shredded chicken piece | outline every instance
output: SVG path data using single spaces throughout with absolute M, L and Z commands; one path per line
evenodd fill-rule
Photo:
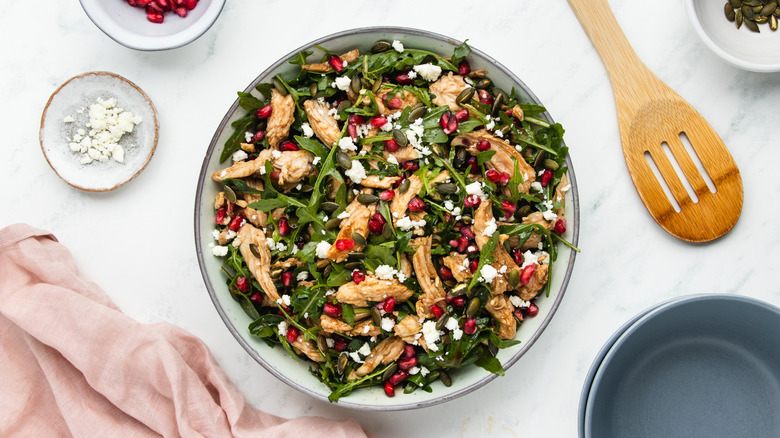
M 390 189 L 401 177 L 394 177 L 386 176 L 381 178 L 377 175 L 370 175 L 362 180 L 361 185 L 365 187 L 377 189 Z
M 304 70 L 319 73 L 327 73 L 331 72 L 335 70 L 331 64 L 326 61 L 326 62 L 311 64 L 306 64 L 301 66 L 302 70 Z M 354 62 L 359 56 L 359 50 L 355 49 L 341 55 L 340 56 L 341 59 L 350 63 Z
M 570 186 L 567 178 L 565 172 L 561 178 L 560 182 L 555 188 L 553 201 L 557 203 L 561 203 L 561 207 L 555 210 L 555 214 L 562 218 L 565 214 L 565 195 L 566 191 L 570 190 Z
M 459 283 L 471 278 L 472 274 L 468 266 L 468 262 L 464 263 L 467 259 L 467 255 L 453 251 L 451 254 L 442 258 L 442 262 L 446 267 L 450 269 L 455 279 Z
M 244 223 L 239 230 L 237 238 L 240 241 L 239 250 L 253 276 L 254 276 L 267 296 L 274 302 L 280 298 L 276 288 L 270 275 L 270 263 L 271 257 L 269 248 L 267 247 L 265 234 L 262 229 L 259 229 L 248 223 Z M 252 245 L 255 245 L 255 251 L 252 251 Z M 253 253 L 258 252 L 259 257 Z
M 508 297 L 502 293 L 491 297 L 484 308 L 497 319 L 500 327 L 494 328 L 494 331 L 500 339 L 511 339 L 515 336 L 516 330 L 516 324 L 513 315 L 514 307 Z
M 337 333 L 344 334 L 348 336 L 378 336 L 381 332 L 380 328 L 374 325 L 372 319 L 366 319 L 357 323 L 352 327 L 347 323 L 338 319 L 322 314 L 320 318 L 320 324 L 324 333 Z
M 409 261 L 407 256 L 403 253 L 400 258 L 401 272 L 404 276 L 408 278 L 411 277 L 412 273 L 412 265 Z
M 254 144 L 252 143 L 241 143 L 240 145 L 241 149 L 248 153 L 254 153 L 256 152 L 256 148 Z
M 346 207 L 345 212 L 348 216 L 341 221 L 340 228 L 337 239 L 352 239 L 353 233 L 358 233 L 366 239 L 368 235 L 368 220 L 374 213 L 377 205 L 365 205 L 360 203 L 356 198 Z M 339 251 L 334 243 L 328 251 L 327 255 L 329 259 L 339 263 L 345 261 L 350 251 L 359 251 L 364 247 L 356 242 L 353 248 L 347 250 Z
M 511 112 L 512 116 L 519 121 L 523 121 L 524 117 L 524 113 L 522 109 L 519 105 L 515 105 L 512 109 Z
M 444 304 L 446 293 L 443 288 L 442 283 L 431 260 L 431 254 L 432 236 L 416 238 L 411 241 L 411 245 L 416 251 L 412 259 L 417 279 L 423 291 L 416 304 L 416 311 L 419 316 L 425 318 L 432 318 L 434 315 L 430 308 L 435 305 L 442 309 L 447 308 Z
M 546 264 L 537 264 L 535 271 L 527 285 L 521 285 L 519 292 L 520 298 L 526 301 L 529 301 L 536 297 L 543 288 L 548 279 L 548 272 L 549 266 Z
M 399 163 L 406 161 L 414 160 L 419 158 L 419 154 L 412 145 L 408 145 L 398 149 L 398 150 L 394 152 L 390 152 L 384 151 L 383 156 L 387 158 L 392 155 Z
M 393 218 L 393 222 L 396 223 L 400 219 L 405 216 L 409 202 L 416 196 L 417 196 L 422 188 L 422 180 L 416 175 L 412 175 L 408 178 L 410 181 L 410 185 L 408 190 L 402 194 L 398 194 L 392 199 L 390 207 L 391 214 Z
M 292 257 L 285 260 L 280 260 L 276 262 L 271 265 L 271 269 L 277 269 L 281 268 L 282 269 L 287 270 L 291 268 L 305 265 L 305 262 L 303 260 L 296 258 Z
M 418 317 L 410 314 L 406 316 L 400 321 L 397 322 L 393 329 L 394 333 L 409 344 L 414 344 L 419 341 L 424 341 L 420 334 L 422 328 Z
M 265 160 L 255 159 L 254 160 L 242 161 L 237 162 L 227 168 L 215 172 L 211 175 L 212 181 L 221 182 L 226 179 L 232 178 L 235 179 L 248 177 L 258 172 L 264 164 Z
M 514 170 L 515 166 L 512 158 L 514 157 L 518 164 L 518 168 L 523 177 L 523 182 L 518 185 L 518 191 L 527 193 L 536 178 L 535 170 L 528 164 L 520 153 L 506 141 L 494 136 L 484 129 L 456 136 L 451 143 L 454 146 L 465 146 L 471 155 L 476 155 L 480 152 L 476 145 L 482 140 L 487 140 L 490 144 L 492 150 L 496 151 L 493 157 L 485 163 L 488 168 L 494 169 L 500 172 L 506 172 L 510 177 L 514 176 Z
M 304 108 L 308 118 L 311 127 L 315 134 L 325 145 L 329 147 L 333 145 L 338 141 L 340 134 L 340 129 L 337 120 L 329 113 L 330 109 L 324 100 L 314 99 L 309 99 L 304 102 Z
M 381 87 L 376 94 L 377 98 L 376 100 L 378 111 L 381 114 L 386 116 L 395 113 L 403 111 L 403 109 L 409 106 L 413 106 L 418 104 L 419 100 L 416 95 L 410 92 L 402 90 L 398 90 L 392 97 L 390 94 L 393 90 L 392 88 Z M 401 102 L 400 106 L 390 109 L 384 103 L 395 97 L 399 99 Z
M 530 214 L 522 219 L 523 224 L 535 223 L 544 227 L 549 231 L 553 228 L 554 224 L 544 219 L 543 213 L 538 211 Z M 529 249 L 537 249 L 542 239 L 542 235 L 536 232 L 533 232 L 521 247 L 521 251 L 525 251 Z
M 215 201 L 214 208 L 217 209 L 221 208 L 225 203 L 226 201 L 225 192 L 221 191 L 219 192 L 218 192 L 215 198 Z
M 253 226 L 260 228 L 265 227 L 267 220 L 267 213 L 247 206 L 244 209 L 244 216 Z M 245 181 L 251 188 L 261 191 L 263 190 L 263 184 L 261 180 L 250 178 L 245 179 Z M 261 194 L 243 193 L 242 196 L 245 201 L 250 204 L 261 199 Z
M 235 232 L 231 231 L 230 229 L 226 227 L 220 232 L 218 237 L 217 238 L 219 245 L 225 245 L 229 242 L 236 236 Z
M 288 94 L 284 97 L 275 89 L 271 89 L 271 102 L 272 110 L 271 114 L 268 118 L 266 130 L 266 137 L 271 147 L 275 148 L 280 142 L 288 137 L 290 128 L 294 120 L 294 116 L 295 104 L 292 95 Z
M 365 362 L 354 372 L 358 377 L 362 377 L 368 374 L 376 368 L 380 363 L 385 365 L 395 361 L 400 357 L 404 350 L 404 341 L 396 336 L 391 336 L 379 342 L 372 350 L 368 357 L 366 357 Z
M 442 76 L 435 82 L 430 85 L 429 92 L 437 96 L 431 101 L 437 106 L 447 105 L 454 112 L 463 108 L 456 103 L 456 99 L 460 92 L 467 87 L 467 85 L 462 76 L 455 75 L 451 72 L 446 76 Z
M 316 345 L 313 341 L 309 340 L 304 340 L 303 336 L 299 336 L 291 345 L 296 351 L 299 351 L 305 355 L 310 359 L 316 362 L 324 362 L 325 360 L 320 353 Z
M 508 275 L 512 269 L 517 269 L 518 267 L 513 258 L 504 247 L 505 246 L 498 244 L 494 252 L 494 261 L 492 265 L 495 269 L 500 271 L 506 265 L 505 272 L 497 276 L 493 281 L 491 290 L 493 294 L 499 294 L 505 292 L 509 286 Z M 494 219 L 490 202 L 482 202 L 476 211 L 474 217 L 473 230 L 478 247 L 481 249 L 491 236 L 485 235 L 485 231 L 489 222 Z M 501 240 L 501 235 L 498 239 Z
M 389 280 L 385 280 L 379 279 L 374 276 L 367 276 L 365 280 L 358 284 L 352 281 L 340 286 L 334 296 L 339 302 L 349 304 L 360 307 L 367 307 L 369 302 L 380 302 L 391 296 L 395 298 L 397 302 L 405 302 L 413 295 L 412 291 L 402 284 L 397 279 Z

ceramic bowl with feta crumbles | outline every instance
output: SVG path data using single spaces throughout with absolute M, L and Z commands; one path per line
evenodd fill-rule
M 323 401 L 328 401 L 332 391 L 310 371 L 314 363 L 292 356 L 282 347 L 271 348 L 263 339 L 251 334 L 248 327 L 253 321 L 238 301 L 234 300 L 228 287 L 228 279 L 222 271 L 224 258 L 214 250 L 220 246 L 215 241 L 215 198 L 225 188 L 211 177 L 227 166 L 220 160 L 224 144 L 234 133 L 234 122 L 248 115 L 236 99 L 219 125 L 205 153 L 196 193 L 195 212 L 195 236 L 197 256 L 207 290 L 218 313 L 230 332 L 251 357 L 269 372 L 292 387 Z M 390 27 L 377 27 L 348 30 L 324 37 L 292 51 L 265 70 L 244 89 L 243 100 L 251 93 L 257 94 L 256 85 L 270 82 L 277 75 L 285 79 L 296 76 L 301 66 L 287 62 L 305 50 L 316 52 L 307 58 L 307 63 L 316 63 L 323 58 L 319 46 L 335 53 L 345 53 L 354 49 L 366 54 L 377 41 L 397 42 L 397 46 L 423 50 L 449 57 L 461 43 L 451 38 L 422 30 Z M 409 393 L 400 391 L 390 398 L 380 386 L 357 389 L 337 400 L 334 404 L 355 409 L 380 411 L 414 409 L 442 403 L 467 394 L 487 384 L 498 376 L 476 365 L 453 370 L 450 386 L 440 381 L 431 382 L 431 392 L 420 390 Z M 572 272 L 576 251 L 567 245 L 557 244 L 557 260 L 551 269 L 549 294 L 544 294 L 535 300 L 539 314 L 525 320 L 518 328 L 514 339 L 520 343 L 497 350 L 496 357 L 506 371 L 511 367 L 515 376 L 531 374 L 538 370 L 524 369 L 521 358 L 535 342 L 549 323 L 562 300 Z M 523 103 L 542 105 L 531 90 L 513 73 L 485 53 L 472 47 L 467 59 L 472 69 L 488 69 L 490 79 L 503 90 L 513 91 Z M 566 216 L 569 226 L 561 236 L 576 247 L 579 234 L 579 209 L 577 185 L 571 161 L 567 156 L 565 161 L 570 188 L 565 194 Z M 548 112 L 537 115 L 554 124 Z

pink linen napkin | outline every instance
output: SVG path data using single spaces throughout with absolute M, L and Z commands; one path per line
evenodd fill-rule
M 69 251 L 51 235 L 22 223 L 0 229 L 0 436 L 50 437 L 61 436 L 116 437 L 138 436 L 277 437 L 366 437 L 365 433 L 355 421 L 305 417 L 289 420 L 256 410 L 248 404 L 220 368 L 203 342 L 182 329 L 166 323 L 142 324 L 124 315 L 100 288 L 79 272 Z

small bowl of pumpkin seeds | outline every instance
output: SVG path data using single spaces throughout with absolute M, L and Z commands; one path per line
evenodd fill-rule
M 685 0 L 687 12 L 693 27 L 700 38 L 706 46 L 730 65 L 746 70 L 758 72 L 780 72 L 780 31 L 777 26 L 780 21 L 780 0 Z

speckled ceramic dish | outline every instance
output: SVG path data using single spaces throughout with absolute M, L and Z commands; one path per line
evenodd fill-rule
M 51 168 L 66 182 L 72 186 L 87 191 L 99 192 L 113 190 L 131 180 L 141 172 L 152 158 L 157 145 L 159 128 L 156 110 L 150 99 L 137 85 L 118 75 L 107 72 L 88 72 L 69 79 L 52 94 L 43 111 L 39 135 L 42 151 Z M 124 154 L 123 163 L 112 160 L 82 164 L 80 160 L 81 154 L 72 151 L 69 144 L 80 128 L 89 131 L 85 125 L 89 120 L 89 106 L 97 102 L 98 98 L 105 100 L 115 98 L 118 106 L 125 111 L 141 117 L 142 121 L 134 127 L 133 132 L 124 134 L 119 143 L 123 148 Z
M 283 348 L 269 348 L 261 339 L 251 336 L 247 328 L 252 321 L 231 297 L 225 284 L 225 278 L 220 270 L 222 260 L 212 255 L 208 245 L 213 242 L 214 218 L 214 197 L 222 187 L 209 179 L 211 174 L 225 165 L 219 163 L 219 156 L 226 139 L 232 134 L 231 123 L 245 114 L 236 101 L 228 110 L 210 143 L 201 169 L 195 203 L 195 237 L 198 259 L 206 286 L 216 309 L 234 337 L 253 358 L 271 373 L 291 386 L 318 399 L 327 401 L 330 390 L 309 372 L 309 364 L 292 358 Z M 287 62 L 303 49 L 318 51 L 314 46 L 319 45 L 338 53 L 355 48 L 366 52 L 376 40 L 399 40 L 406 46 L 449 55 L 460 42 L 444 36 L 424 31 L 401 28 L 364 28 L 337 33 L 312 42 L 289 53 L 262 73 L 245 88 L 246 93 L 252 91 L 256 84 L 267 81 L 276 74 L 289 77 L 295 74 L 296 67 Z M 363 410 L 398 410 L 419 408 L 444 402 L 469 393 L 493 380 L 497 376 L 475 366 L 452 374 L 453 384 L 448 388 L 439 382 L 433 383 L 433 392 L 416 391 L 410 394 L 398 394 L 392 398 L 387 397 L 381 388 L 360 389 L 338 400 L 337 405 Z M 515 365 L 541 334 L 552 318 L 564 295 L 573 267 L 575 252 L 563 245 L 559 245 L 559 255 L 553 267 L 550 296 L 536 300 L 540 310 L 537 317 L 528 319 L 520 326 L 515 339 L 520 340 L 520 344 L 499 351 L 498 357 L 505 369 Z M 541 104 L 527 86 L 511 72 L 484 53 L 472 47 L 473 51 L 468 59 L 473 69 L 487 68 L 493 81 L 504 90 L 514 89 L 525 101 Z M 571 225 L 565 237 L 576 245 L 579 233 L 579 214 L 578 193 L 572 165 L 567 157 L 568 173 L 571 189 L 566 196 L 567 219 Z M 550 116 L 545 113 L 544 117 L 551 121 Z
M 698 295 L 674 300 L 659 306 L 641 317 L 622 334 L 606 354 L 594 377 L 585 408 L 584 436 L 588 438 L 647 437 L 780 437 L 780 366 L 780 309 L 754 299 L 731 295 Z

